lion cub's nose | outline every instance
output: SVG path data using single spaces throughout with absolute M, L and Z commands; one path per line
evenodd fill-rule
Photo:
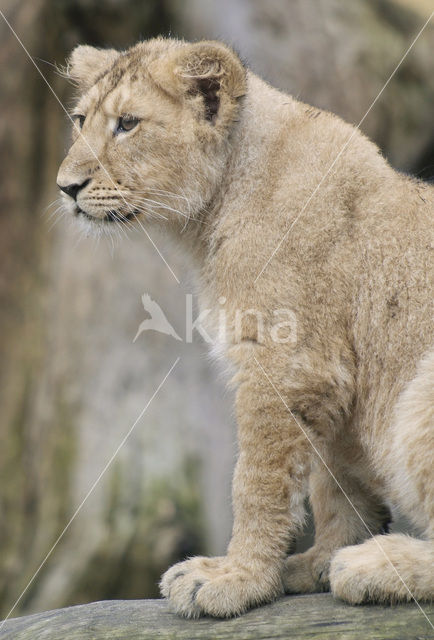
M 79 191 L 87 185 L 90 181 L 90 179 L 86 180 L 80 184 L 71 184 L 63 186 L 61 184 L 57 183 L 58 187 L 64 192 L 68 195 L 75 200 Z

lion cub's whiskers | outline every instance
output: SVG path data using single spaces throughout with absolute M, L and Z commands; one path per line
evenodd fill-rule
M 157 217 L 166 221 L 169 219 L 159 212 L 155 210 L 155 208 L 149 205 L 144 199 L 135 197 L 136 198 L 130 198 L 129 208 L 130 208 L 132 214 L 136 215 L 138 213 L 142 213 L 149 214 L 153 216 Z
M 52 221 L 49 227 L 47 232 L 50 233 L 59 221 L 65 216 L 66 212 L 64 209 L 62 211 L 62 205 L 58 205 L 60 206 L 55 210 L 55 212 L 51 214 L 50 219 L 55 215 L 56 215 L 55 219 Z
M 50 209 L 55 206 L 57 205 L 61 206 L 63 203 L 63 199 L 64 198 L 60 197 L 55 198 L 52 202 L 48 204 L 42 212 L 42 215 L 46 215 L 48 214 Z M 49 219 L 53 216 L 53 212 L 52 211 L 49 215 Z
M 140 201 L 147 204 L 152 207 L 154 205 L 162 208 L 177 214 L 186 219 L 186 223 L 183 228 L 184 231 L 186 224 L 190 221 L 196 222 L 210 227 L 209 223 L 199 218 L 192 217 L 191 212 L 191 206 L 188 200 L 185 196 L 178 196 L 186 200 L 189 208 L 188 214 L 183 212 L 179 209 L 172 207 L 166 203 L 149 198 L 143 197 L 139 198 Z M 143 193 L 149 193 L 153 189 L 143 190 L 142 194 Z M 170 194 L 167 191 L 167 195 L 172 195 L 176 197 L 176 194 Z M 166 194 L 162 192 L 162 195 L 165 196 Z M 136 193 L 140 193 L 138 190 Z M 158 190 L 153 190 L 156 192 Z

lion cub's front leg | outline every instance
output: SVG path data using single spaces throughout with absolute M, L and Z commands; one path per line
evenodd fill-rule
M 232 538 L 226 556 L 218 558 L 197 557 L 175 565 L 164 574 L 161 583 L 162 595 L 168 598 L 177 612 L 188 617 L 207 615 L 226 617 L 240 614 L 250 607 L 271 600 L 283 592 L 282 571 L 289 542 L 298 529 L 303 519 L 303 500 L 312 449 L 285 406 L 268 381 L 255 358 L 251 357 L 243 370 L 243 378 L 237 393 L 237 408 L 239 444 L 239 455 L 233 482 L 234 525 Z M 288 398 L 289 389 L 283 391 Z

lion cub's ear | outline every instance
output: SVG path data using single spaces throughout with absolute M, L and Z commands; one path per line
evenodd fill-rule
M 66 73 L 67 77 L 77 84 L 79 89 L 84 92 L 88 90 L 95 82 L 99 76 L 112 66 L 121 53 L 113 49 L 100 49 L 86 45 L 78 45 L 72 52 L 67 62 L 67 69 Z
M 150 63 L 148 70 L 154 81 L 165 91 L 174 97 L 200 97 L 203 102 L 202 116 L 213 125 L 225 109 L 246 93 L 246 71 L 237 55 L 228 47 L 217 41 L 203 41 L 193 44 L 187 44 L 171 50 L 166 54 Z

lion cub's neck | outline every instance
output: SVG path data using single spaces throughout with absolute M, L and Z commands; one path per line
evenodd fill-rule
M 289 283 L 294 274 L 317 267 L 319 261 L 333 254 L 338 243 L 351 261 L 358 258 L 353 245 L 362 228 L 364 234 L 376 233 L 380 217 L 390 216 L 390 210 L 377 209 L 385 193 L 392 211 L 409 186 L 392 169 L 378 152 L 378 148 L 356 129 L 336 116 L 302 103 L 273 88 L 253 74 L 248 73 L 248 92 L 243 100 L 239 119 L 229 137 L 230 147 L 223 175 L 208 206 L 193 219 L 184 233 L 179 235 L 200 274 L 200 288 L 208 298 L 232 298 L 248 308 L 256 296 L 259 305 L 268 288 L 275 293 L 276 283 L 280 282 L 283 289 L 282 272 Z M 266 261 L 273 255 L 263 277 L 256 280 Z
M 247 217 L 252 208 L 251 204 L 252 194 L 261 192 L 261 184 L 269 191 L 273 184 L 264 185 L 264 167 L 273 148 L 280 152 L 279 131 L 286 125 L 290 131 L 292 122 L 298 115 L 298 103 L 290 96 L 278 91 L 256 76 L 248 72 L 248 91 L 242 102 L 239 119 L 234 125 L 228 139 L 229 151 L 221 181 L 218 184 L 210 201 L 206 203 L 205 207 L 195 215 L 187 226 L 183 225 L 182 234 L 177 226 L 174 230 L 177 241 L 182 243 L 186 252 L 192 257 L 197 268 L 202 269 L 214 251 L 221 219 L 229 215 L 234 208 L 245 212 Z

